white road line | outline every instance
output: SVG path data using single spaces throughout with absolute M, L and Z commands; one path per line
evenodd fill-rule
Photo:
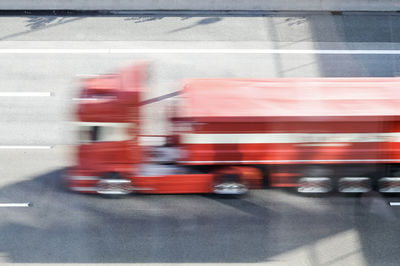
M 96 77 L 100 75 L 92 74 L 77 74 L 74 76 L 79 77 Z
M 0 149 L 52 149 L 53 147 L 54 146 L 42 145 L 0 145 Z
M 27 202 L 29 203 L 0 203 L 0 207 L 32 207 L 33 205 L 34 204 Z
M 49 97 L 51 96 L 51 92 L 0 92 L 0 97 Z
M 400 54 L 400 50 L 378 50 L 374 49 L 368 50 L 325 50 L 295 49 L 282 49 L 284 50 L 276 49 L 217 49 L 159 49 L 155 48 L 149 49 L 130 49 L 116 48 L 94 49 L 78 49 L 74 48 L 66 49 L 44 49 L 40 48 L 34 49 L 27 49 L 23 48 L 19 49 L 9 49 L 5 48 L 0 50 L 0 54 L 367 54 L 390 55 L 396 55 Z
M 400 206 L 400 202 L 389 202 L 389 205 L 392 206 Z

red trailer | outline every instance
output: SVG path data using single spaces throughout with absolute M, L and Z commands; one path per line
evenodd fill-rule
M 200 193 L 243 194 L 249 189 L 268 187 L 295 187 L 301 193 L 322 193 L 336 190 L 346 193 L 361 193 L 376 189 L 384 193 L 400 192 L 400 102 L 400 78 L 276 78 L 260 80 L 238 79 L 193 79 L 184 81 L 178 103 L 168 115 L 171 131 L 166 138 L 166 143 L 159 147 L 146 147 L 140 144 L 141 134 L 141 103 L 140 98 L 145 72 L 145 65 L 141 64 L 123 70 L 118 74 L 95 77 L 85 81 L 77 113 L 77 120 L 84 123 L 86 142 L 77 147 L 77 165 L 68 169 L 66 179 L 68 187 L 75 191 L 105 194 L 126 194 L 131 192 L 150 193 Z

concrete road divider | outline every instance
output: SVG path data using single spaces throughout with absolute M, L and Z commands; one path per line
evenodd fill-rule
M 400 11 L 400 0 L 71 0 L 67 1 L 63 0 L 38 0 L 34 1 L 30 0 L 2 0 L 0 3 L 0 10 L 120 10 L 135 10 L 139 11 L 162 10 L 177 10 L 181 11 L 185 10 L 196 11 L 214 10 L 241 11 L 256 11 L 254 10 L 265 11 Z

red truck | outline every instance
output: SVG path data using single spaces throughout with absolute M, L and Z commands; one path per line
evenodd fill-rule
M 146 75 L 146 64 L 138 64 L 124 69 L 117 74 L 96 76 L 84 80 L 75 118 L 81 123 L 80 138 L 82 143 L 77 146 L 76 165 L 67 170 L 65 180 L 70 190 L 88 193 L 110 194 L 147 193 L 194 193 L 243 194 L 249 190 L 267 187 L 293 187 L 303 193 L 325 193 L 331 191 L 339 191 L 345 193 L 364 193 L 374 189 L 384 193 L 400 193 L 400 78 L 273 78 L 261 80 L 247 79 L 192 79 L 183 81 L 183 89 L 179 91 L 179 103 L 175 105 L 172 112 L 167 113 L 170 131 L 165 137 L 165 142 L 157 147 L 143 145 L 141 110 L 143 105 L 142 97 Z

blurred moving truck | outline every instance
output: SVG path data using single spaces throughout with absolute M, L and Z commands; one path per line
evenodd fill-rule
M 76 148 L 76 165 L 67 169 L 65 177 L 66 184 L 72 191 L 116 195 L 132 193 L 193 193 L 244 194 L 250 189 L 258 189 L 266 187 L 292 187 L 303 193 L 326 193 L 332 191 L 347 193 L 364 193 L 374 189 L 384 193 L 400 193 L 400 78 L 274 78 L 261 80 L 245 79 L 197 79 L 185 80 L 176 105 L 164 114 L 168 121 L 170 130 L 159 147 L 142 145 L 142 97 L 146 75 L 146 64 L 139 64 L 122 69 L 118 74 L 102 75 L 85 79 L 76 112 L 76 119 L 80 124 L 80 143 Z

